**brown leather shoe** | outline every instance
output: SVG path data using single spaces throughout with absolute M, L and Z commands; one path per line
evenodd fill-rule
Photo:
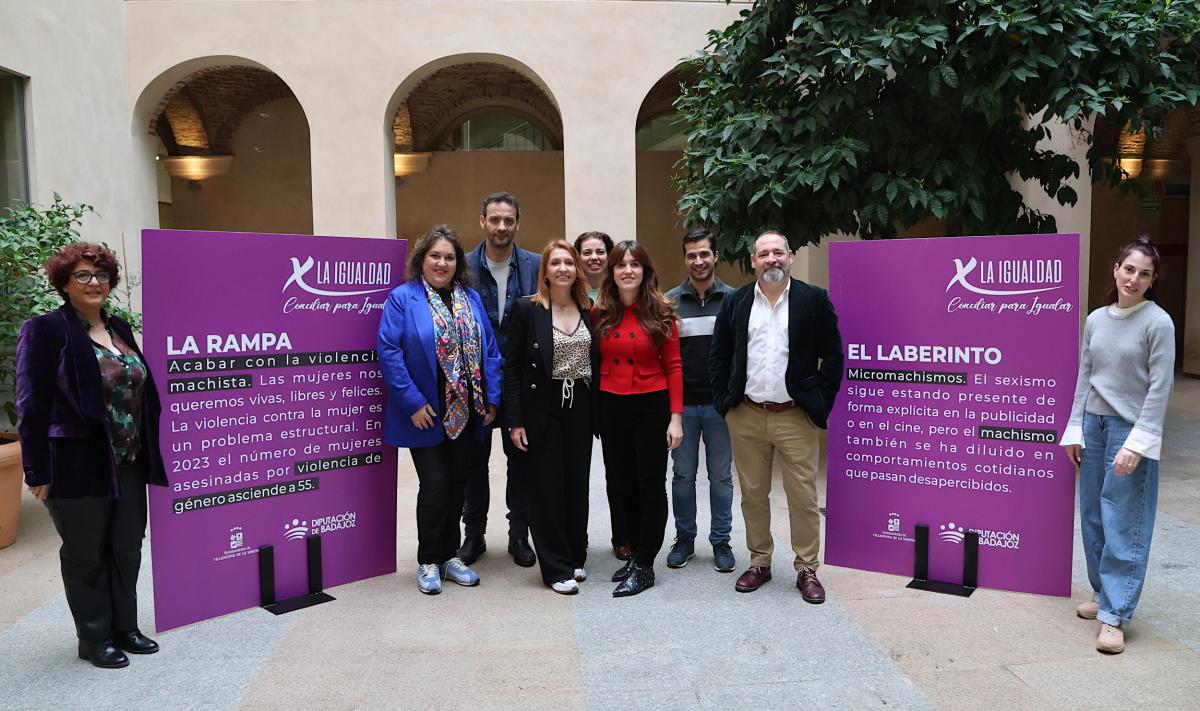
M 771 580 L 772 576 L 770 566 L 761 566 L 753 565 L 739 577 L 735 584 L 735 590 L 739 592 L 751 592 L 755 591 L 764 584 Z
M 798 574 L 796 586 L 801 591 L 802 597 L 806 602 L 813 604 L 820 604 L 824 602 L 826 597 L 824 588 L 817 578 L 815 571 L 805 567 L 800 569 Z
M 614 551 L 614 555 L 618 560 L 627 561 L 633 557 L 632 547 L 628 545 L 622 545 L 620 546 L 615 546 L 613 550 Z

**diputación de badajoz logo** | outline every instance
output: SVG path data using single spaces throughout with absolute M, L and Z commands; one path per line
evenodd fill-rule
M 953 273 L 946 285 L 945 293 L 954 295 L 947 301 L 947 312 L 972 311 L 983 311 L 1034 316 L 1044 312 L 1071 312 L 1075 307 L 1062 291 L 1065 287 L 1063 261 L 1059 259 L 978 259 L 972 256 L 965 260 L 953 258 Z
M 937 535 L 942 541 L 955 544 L 962 544 L 968 531 L 976 532 L 979 536 L 979 543 L 980 547 L 1019 549 L 1021 542 L 1021 533 L 1011 530 L 998 530 L 974 528 L 970 528 L 954 522 L 950 522 L 940 525 Z

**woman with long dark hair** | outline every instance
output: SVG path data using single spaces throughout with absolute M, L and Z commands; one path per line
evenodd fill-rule
M 418 540 L 418 588 L 424 594 L 440 594 L 443 578 L 464 586 L 477 586 L 480 577 L 458 557 L 461 517 L 468 472 L 478 456 L 499 407 L 501 382 L 500 357 L 493 331 L 478 294 L 468 286 L 464 252 L 456 232 L 445 225 L 435 226 L 417 242 L 409 258 L 408 281 L 390 292 L 379 326 L 377 348 L 387 392 L 384 441 L 393 446 L 409 448 L 419 481 L 416 509 Z
M 1143 588 L 1156 511 L 1163 424 L 1173 381 L 1176 336 L 1171 318 L 1155 301 L 1162 261 L 1157 248 L 1144 236 L 1120 249 L 1113 267 L 1113 282 L 1108 289 L 1108 304 L 1090 313 L 1085 324 L 1078 379 L 1071 415 L 1061 442 L 1079 470 L 1081 532 L 1089 580 L 1093 589 L 1092 599 L 1077 606 L 1078 617 L 1101 620 L 1096 649 L 1110 654 L 1124 651 L 1124 635 Z
M 151 654 L 160 646 L 139 631 L 136 592 L 147 513 L 147 484 L 168 485 L 158 443 L 160 404 L 151 374 L 128 323 L 104 309 L 105 301 L 121 279 L 117 257 L 102 245 L 82 242 L 65 246 L 45 264 L 46 276 L 65 302 L 60 309 L 24 322 L 17 345 L 16 399 L 25 480 L 32 494 L 45 503 L 61 540 L 60 558 L 65 595 L 77 629 L 79 657 L 100 668 L 120 668 L 130 664 L 126 653 Z
M 589 473 L 595 424 L 594 402 L 599 373 L 598 351 L 593 337 L 585 279 L 579 269 L 579 255 L 571 245 L 561 239 L 548 243 L 542 252 L 535 295 L 518 298 L 512 309 L 505 348 L 504 387 L 505 417 L 512 443 L 522 454 L 517 457 L 527 485 L 531 527 L 543 581 L 559 594 L 575 594 L 586 577 Z
M 667 518 L 666 467 L 667 453 L 682 442 L 683 387 L 679 339 L 671 303 L 660 291 L 656 274 L 647 251 L 635 241 L 621 241 L 614 246 L 593 315 L 600 354 L 600 403 L 601 433 L 615 548 L 628 544 L 633 555 L 611 579 L 619 584 L 612 595 L 619 597 L 637 594 L 654 585 L 654 561 L 662 546 Z

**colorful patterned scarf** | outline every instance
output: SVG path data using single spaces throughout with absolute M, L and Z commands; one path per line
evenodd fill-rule
M 481 336 L 467 296 L 462 286 L 455 285 L 452 294 L 452 309 L 448 307 L 439 294 L 422 279 L 433 318 L 437 360 L 446 382 L 443 422 L 448 438 L 455 439 L 463 432 L 469 420 L 469 408 L 482 417 L 486 415 L 481 365 Z

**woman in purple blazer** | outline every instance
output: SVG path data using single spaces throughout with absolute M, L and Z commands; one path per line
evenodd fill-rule
M 478 460 L 497 413 L 501 390 L 500 356 L 493 331 L 478 294 L 468 286 L 464 253 L 457 234 L 445 225 L 436 226 L 417 242 L 409 258 L 407 282 L 392 290 L 385 305 L 379 327 L 377 349 L 387 392 L 384 439 L 390 445 L 409 448 L 419 480 L 416 510 L 418 539 L 418 588 L 423 594 L 439 594 L 443 578 L 467 587 L 479 584 L 479 577 L 458 556 L 461 517 L 468 473 Z
M 142 655 L 156 652 L 159 645 L 138 630 L 136 590 L 146 520 L 146 484 L 167 485 L 158 443 L 160 405 L 151 375 L 128 324 L 102 308 L 112 288 L 120 282 L 119 265 L 114 254 L 101 245 L 80 242 L 64 247 L 44 265 L 49 281 L 66 302 L 59 310 L 25 321 L 20 331 L 17 349 L 16 397 L 25 481 L 34 496 L 43 501 L 62 540 L 60 554 L 63 583 L 77 631 L 79 657 L 102 669 L 128 666 L 127 652 Z

